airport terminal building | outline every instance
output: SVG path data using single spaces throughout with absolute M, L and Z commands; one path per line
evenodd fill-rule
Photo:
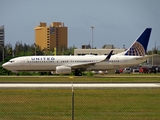
M 113 54 L 121 53 L 119 52 L 123 52 L 126 50 L 124 49 L 75 49 L 74 51 L 74 55 L 105 55 L 109 54 L 111 50 L 115 50 L 113 52 Z

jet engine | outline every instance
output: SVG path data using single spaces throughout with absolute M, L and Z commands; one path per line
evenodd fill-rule
M 70 74 L 71 72 L 71 67 L 65 66 L 57 66 L 56 69 L 56 74 Z

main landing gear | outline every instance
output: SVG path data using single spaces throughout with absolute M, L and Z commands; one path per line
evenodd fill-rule
M 75 71 L 74 75 L 77 76 L 82 76 L 82 72 L 79 70 L 75 70 Z

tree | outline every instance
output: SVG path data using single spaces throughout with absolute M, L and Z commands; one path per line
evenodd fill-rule
M 76 49 L 76 47 L 74 46 L 72 47 L 70 47 L 63 52 L 64 55 L 74 55 L 74 49 Z
M 0 67 L 0 75 L 7 75 L 12 74 L 12 72 L 2 67 L 2 64 L 8 61 L 13 57 L 11 56 L 8 57 L 3 60 L 5 61 L 2 61 L 2 63 Z

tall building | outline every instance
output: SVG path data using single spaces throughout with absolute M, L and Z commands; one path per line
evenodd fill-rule
M 62 51 L 68 48 L 68 28 L 64 26 L 64 23 L 60 22 L 52 22 L 50 26 L 47 26 L 47 24 L 43 22 L 40 22 L 40 25 L 35 27 L 35 41 L 36 45 L 39 45 L 43 51 L 43 49 L 45 49 L 53 51 L 54 49 L 55 48 L 56 48 L 56 52 L 59 54 L 61 54 Z

